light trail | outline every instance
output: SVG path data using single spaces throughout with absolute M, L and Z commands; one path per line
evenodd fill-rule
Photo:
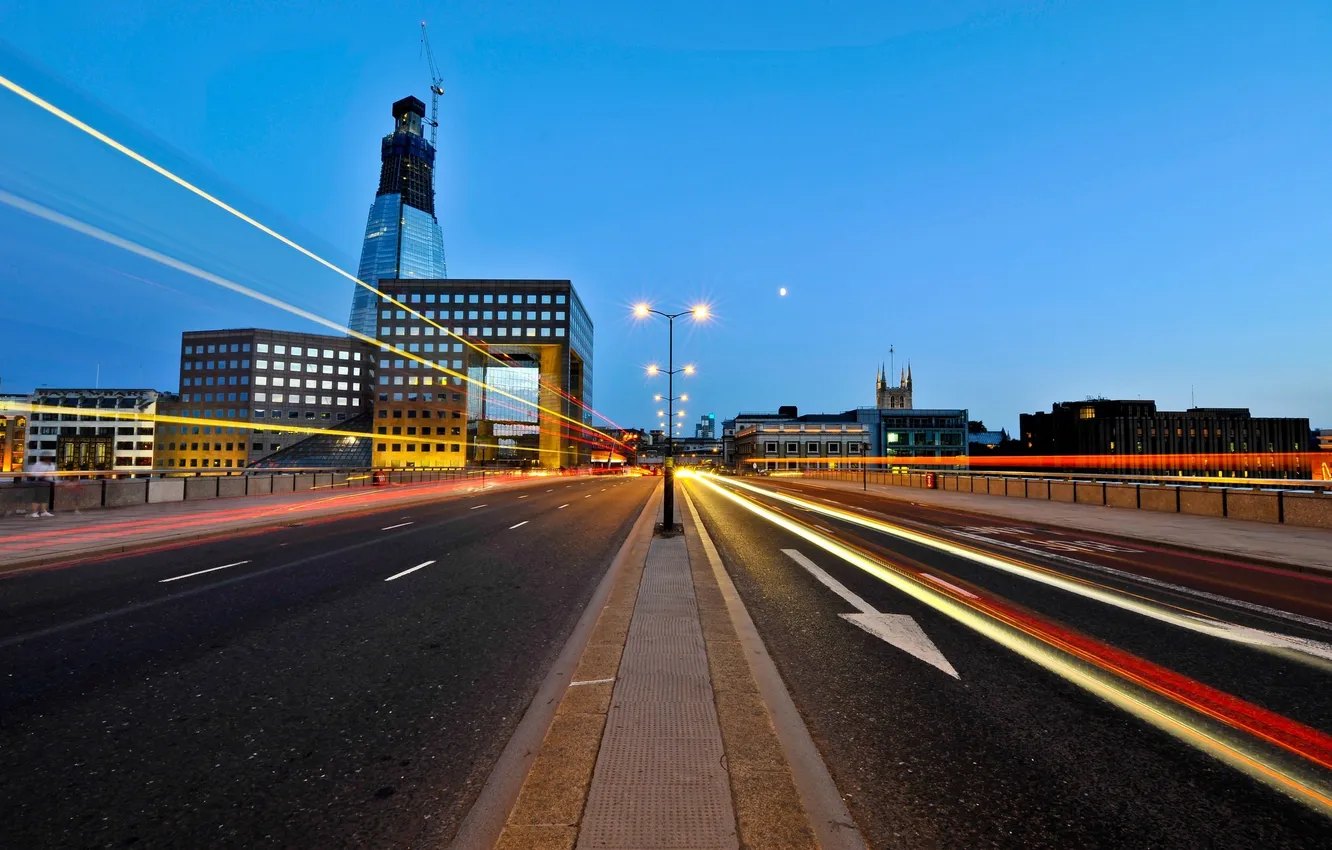
M 1332 792 L 1323 776 L 1299 764 L 1282 765 L 1227 731 L 1226 727 L 1255 737 L 1322 768 L 1332 768 L 1332 737 L 1104 644 L 1044 622 L 994 601 L 946 592 L 920 574 L 879 561 L 862 552 L 819 533 L 712 480 L 711 476 L 694 475 L 700 484 L 746 510 L 853 565 L 946 616 L 1175 737 L 1327 815 L 1332 815 Z M 1179 707 L 1199 713 L 1222 726 L 1210 730 L 1178 712 Z
M 1293 650 L 1301 655 L 1332 661 L 1332 646 L 1320 642 L 1247 627 L 1177 606 L 1167 606 L 1144 597 L 1109 588 L 1086 579 L 1070 577 L 1056 571 L 1041 568 L 857 513 L 735 480 L 727 480 L 726 484 L 785 502 L 799 508 L 863 527 L 1071 593 L 1187 630 L 1256 648 Z
M 490 352 L 487 344 L 478 345 L 470 339 L 454 332 L 430 319 L 413 308 L 353 275 L 190 182 L 0 74 L 0 86 L 41 109 L 188 191 L 357 285 L 374 293 L 390 303 L 408 312 L 414 317 L 426 322 L 481 354 L 501 363 L 505 362 Z
M 372 440 L 394 438 L 403 440 L 410 436 L 412 441 L 436 446 L 452 444 L 509 451 L 560 453 L 562 449 L 545 449 L 538 447 L 508 446 L 501 447 L 494 444 L 471 441 L 458 437 L 439 439 L 434 436 L 406 435 L 390 435 L 311 428 L 300 426 L 276 426 L 229 419 L 184 417 L 167 414 L 151 414 L 128 411 L 60 407 L 0 399 L 0 411 L 35 413 L 69 413 L 73 411 L 96 411 L 90 415 L 113 421 L 129 421 L 234 428 L 241 432 L 280 434 L 295 433 L 310 435 L 318 434 L 340 436 L 344 438 Z M 91 471 L 70 470 L 44 474 L 65 475 L 90 475 Z M 81 424 L 96 426 L 96 421 L 90 420 Z M 209 436 L 220 436 L 223 432 L 219 431 Z M 575 437 L 567 437 L 577 442 L 583 442 Z M 463 467 L 439 467 L 443 469 Z M 549 431 L 540 433 L 557 433 Z
M 480 387 L 570 423 L 583 431 L 591 431 L 603 437 L 612 444 L 623 445 L 616 440 L 572 418 L 459 372 L 446 368 L 433 361 L 403 350 L 308 311 L 176 259 L 2 190 L 0 190 L 0 202 L 34 216 L 90 237 L 256 300 L 373 345 L 381 351 L 387 351 L 458 379 Z

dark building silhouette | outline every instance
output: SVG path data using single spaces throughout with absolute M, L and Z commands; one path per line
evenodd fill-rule
M 1104 456 L 1104 463 L 1067 461 L 1068 471 L 1272 478 L 1309 478 L 1309 423 L 1305 418 L 1253 417 L 1247 408 L 1191 408 L 1184 411 L 1158 411 L 1154 401 L 1092 399 L 1054 403 L 1051 411 L 1020 415 L 1021 440 L 1024 454 L 1040 456 Z

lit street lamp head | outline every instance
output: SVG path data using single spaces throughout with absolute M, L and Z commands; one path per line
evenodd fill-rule
M 653 399 L 654 401 L 658 401 L 662 400 L 662 396 L 659 394 L 655 395 L 654 395 Z
M 693 365 L 686 365 L 683 370 L 685 375 L 692 375 L 695 373 L 695 369 Z
M 658 366 L 654 364 L 647 366 L 647 374 L 650 376 L 654 376 L 658 374 L 660 370 Z
M 705 304 L 700 303 L 692 308 L 693 317 L 698 321 L 706 321 L 710 316 L 710 308 Z
M 682 401 L 688 401 L 688 395 L 683 393 L 680 397 L 681 402 Z
M 638 318 L 646 318 L 650 312 L 650 306 L 646 303 L 639 303 L 634 306 L 633 311 L 634 316 Z

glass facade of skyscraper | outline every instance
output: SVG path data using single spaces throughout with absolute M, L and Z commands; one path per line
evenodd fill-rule
M 435 150 L 422 135 L 423 103 L 415 98 L 407 98 L 394 104 L 395 131 L 384 137 L 381 147 L 381 175 L 378 193 L 369 213 L 358 273 L 359 280 L 374 286 L 382 279 L 441 279 L 446 277 L 442 233 L 434 214 L 433 169 Z M 354 285 L 349 327 L 359 333 L 374 337 L 377 324 L 378 295 L 364 287 Z

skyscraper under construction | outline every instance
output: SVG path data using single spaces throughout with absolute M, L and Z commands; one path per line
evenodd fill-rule
M 383 279 L 439 279 L 447 277 L 441 231 L 435 215 L 433 177 L 435 149 L 423 134 L 425 104 L 414 96 L 393 103 L 394 131 L 383 138 L 381 145 L 381 172 L 377 194 L 369 212 L 358 273 L 359 279 L 373 286 Z M 349 328 L 371 337 L 376 336 L 378 296 L 361 286 L 354 286 Z

